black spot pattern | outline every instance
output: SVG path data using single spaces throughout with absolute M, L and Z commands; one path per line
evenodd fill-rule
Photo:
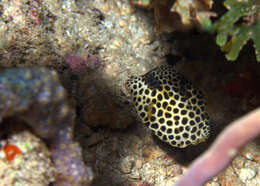
M 209 118 L 206 112 L 206 103 L 200 90 L 196 89 L 191 83 L 175 70 L 175 67 L 168 65 L 162 65 L 150 71 L 146 74 L 140 77 L 133 77 L 128 80 L 126 84 L 137 112 L 144 124 L 148 127 L 153 130 L 155 134 L 162 140 L 175 147 L 183 148 L 191 144 L 195 145 L 207 139 L 209 134 Z

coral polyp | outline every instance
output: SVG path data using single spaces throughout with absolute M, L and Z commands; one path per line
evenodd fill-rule
M 17 155 L 22 154 L 21 150 L 15 145 L 11 144 L 9 144 L 7 143 L 4 147 L 4 152 L 8 161 L 11 162 L 12 162 Z

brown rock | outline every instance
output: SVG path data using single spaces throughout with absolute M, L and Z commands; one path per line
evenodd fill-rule
M 130 124 L 134 122 L 134 118 L 129 112 L 129 105 L 124 105 L 118 96 L 116 96 L 114 92 L 110 90 L 111 88 L 104 84 L 105 80 L 101 79 L 97 79 L 91 80 L 89 76 L 83 78 L 80 82 L 82 85 L 79 86 L 80 98 L 79 96 L 80 102 L 83 102 L 82 114 L 82 118 L 84 122 L 88 124 L 88 126 L 92 127 L 105 126 L 111 128 L 126 128 Z
M 149 146 L 143 149 L 143 153 L 142 154 L 145 162 L 148 162 L 153 159 L 163 155 L 164 153 L 162 150 L 153 146 Z

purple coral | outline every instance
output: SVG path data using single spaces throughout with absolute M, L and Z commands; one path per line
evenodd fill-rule
M 196 160 L 192 164 L 185 174 L 178 181 L 174 186 L 201 186 L 211 179 L 216 175 L 222 170 L 227 167 L 229 163 L 233 160 L 236 154 L 238 153 L 239 149 L 249 142 L 251 140 L 256 137 L 260 134 L 260 107 L 254 111 L 239 119 L 228 126 L 219 136 L 213 144 L 212 147 Z
M 71 128 L 66 128 L 68 129 L 60 130 L 59 133 L 59 137 L 55 141 L 55 142 L 51 147 L 52 154 L 52 158 L 59 161 L 59 163 L 56 163 L 56 167 L 58 170 L 62 170 L 65 175 L 67 175 L 66 177 L 63 175 L 59 175 L 56 179 L 57 185 L 64 186 L 71 186 L 76 184 L 77 185 L 81 186 L 85 185 L 88 181 L 92 179 L 93 175 L 90 169 L 84 166 L 81 155 L 81 150 L 80 146 L 72 141 L 72 136 L 68 134 L 71 134 Z
M 63 57 L 65 57 L 65 63 L 68 64 L 72 71 L 78 73 L 76 72 L 80 72 L 85 71 L 86 67 L 86 60 L 85 60 L 82 58 L 78 56 L 74 56 L 69 54 L 67 54 Z
M 92 178 L 93 177 L 91 172 L 84 164 L 82 157 L 80 146 L 72 140 L 75 113 L 73 109 L 68 105 L 64 88 L 60 84 L 56 72 L 42 68 L 27 68 L 7 69 L 0 72 L 0 121 L 3 117 L 14 116 L 24 120 L 27 124 L 31 126 L 37 135 L 46 140 L 50 146 L 53 161 L 57 169 L 58 173 L 55 185 L 64 186 L 80 186 L 87 185 Z
M 67 64 L 68 64 L 72 71 L 76 73 L 83 72 L 87 70 L 87 69 L 94 70 L 98 69 L 101 65 L 101 63 L 98 57 L 96 56 L 90 56 L 86 58 L 83 58 L 81 57 L 68 54 L 67 53 L 64 57 L 66 65 Z

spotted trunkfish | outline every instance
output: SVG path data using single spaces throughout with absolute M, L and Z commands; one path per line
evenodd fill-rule
M 206 102 L 203 97 L 202 92 L 198 89 L 190 82 L 183 77 L 183 75 L 177 72 L 174 66 L 168 64 L 164 64 L 139 77 L 131 77 L 126 83 L 126 88 L 129 92 L 136 111 L 144 124 L 150 129 L 163 141 L 175 147 L 183 148 L 189 145 L 196 145 L 204 141 L 208 138 L 210 131 L 210 120 L 206 110 Z

